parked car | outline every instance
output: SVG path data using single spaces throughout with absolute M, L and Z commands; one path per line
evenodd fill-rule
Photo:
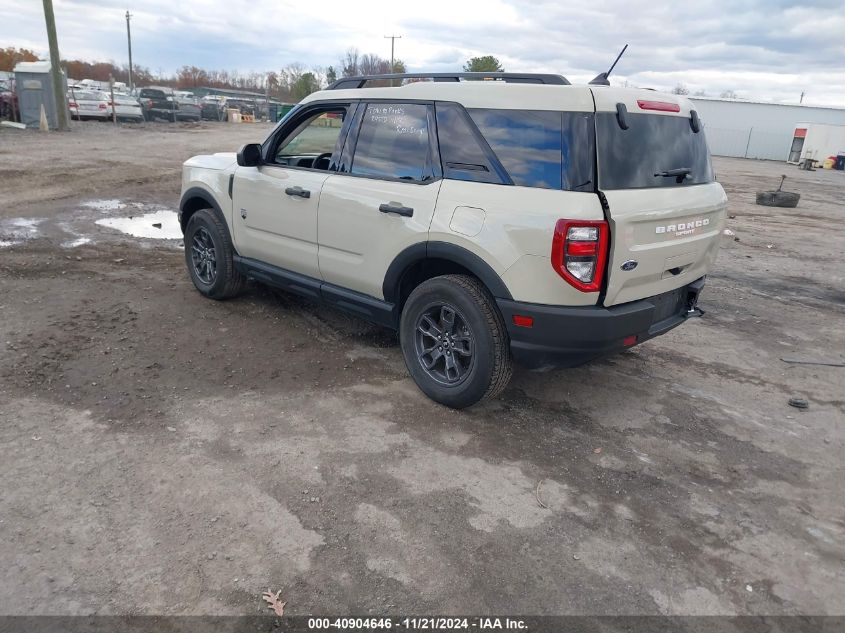
M 237 296 L 247 277 L 316 299 L 398 331 L 399 344 L 411 377 L 428 397 L 457 409 L 499 394 L 509 382 L 513 361 L 535 369 L 575 366 L 637 345 L 702 314 L 696 305 L 707 274 L 713 268 L 725 219 L 727 195 L 715 180 L 702 124 L 691 101 L 681 96 L 606 85 L 571 85 L 562 76 L 490 74 L 487 82 L 477 73 L 448 75 L 452 81 L 413 82 L 397 87 L 365 87 L 368 78 L 347 78 L 305 98 L 261 144 L 247 144 L 236 154 L 199 155 L 184 162 L 179 216 L 184 235 L 186 265 L 196 290 L 212 299 Z
M 169 121 L 176 121 L 177 117 L 176 113 L 178 106 L 170 88 L 148 87 L 144 88 L 136 89 L 137 96 L 143 110 L 144 118 L 148 121 L 152 121 L 158 118 L 163 118 Z
M 205 120 L 220 121 L 226 120 L 226 98 L 218 95 L 208 95 L 203 97 L 200 103 L 201 111 L 201 118 Z
M 19 118 L 19 112 L 17 96 L 13 88 L 13 84 L 12 80 L 4 80 L 0 82 L 0 118 L 10 120 Z
M 80 90 L 72 89 L 67 92 L 69 110 L 73 119 L 84 120 L 107 120 L 111 118 L 111 109 L 109 103 L 109 96 L 105 93 L 89 90 Z
M 144 113 L 140 103 L 136 98 L 128 94 L 119 94 L 115 93 L 114 98 L 114 108 L 118 119 L 135 122 L 139 122 L 144 120 Z M 109 115 L 111 115 L 111 102 L 109 102 Z
M 232 109 L 237 108 L 242 115 L 248 115 L 255 116 L 257 109 L 256 100 L 244 98 L 238 98 L 236 99 L 229 99 L 227 105 L 227 109 Z
M 203 119 L 207 120 L 228 121 L 228 109 L 235 109 L 244 115 L 251 115 L 255 116 L 259 110 L 256 100 L 245 98 L 235 98 L 216 95 L 208 95 L 201 100 L 201 115 Z
M 201 119 L 201 107 L 198 100 L 192 97 L 183 96 L 176 99 L 178 107 L 176 114 L 178 120 L 187 121 L 194 121 L 199 122 Z

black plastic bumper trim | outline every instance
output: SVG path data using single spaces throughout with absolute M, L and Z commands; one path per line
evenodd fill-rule
M 688 317 L 702 315 L 695 305 L 704 283 L 703 277 L 684 287 L 650 298 L 610 307 L 595 306 L 573 307 L 552 306 L 497 299 L 497 304 L 504 318 L 511 340 L 511 351 L 516 362 L 531 369 L 546 369 L 578 366 L 600 357 L 621 351 L 629 347 L 622 343 L 625 338 L 632 335 L 637 336 L 637 344 L 666 332 L 683 323 Z M 513 324 L 513 315 L 533 316 L 533 328 L 519 327 Z

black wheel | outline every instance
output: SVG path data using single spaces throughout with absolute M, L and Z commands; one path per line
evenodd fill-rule
M 233 260 L 234 250 L 227 227 L 211 210 L 203 209 L 194 213 L 188 221 L 184 238 L 186 263 L 192 280 L 198 291 L 209 298 L 220 300 L 236 296 L 243 289 L 245 277 L 235 269 Z
M 486 398 L 495 397 L 506 387 L 512 374 L 512 362 L 506 328 L 490 294 L 479 281 L 472 277 L 461 275 L 446 275 L 425 281 L 412 292 L 403 308 L 400 326 L 400 342 L 406 365 L 415 382 L 424 393 L 437 402 L 456 409 L 468 407 Z

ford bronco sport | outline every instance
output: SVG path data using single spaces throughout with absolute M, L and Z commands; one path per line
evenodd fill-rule
M 197 156 L 184 163 L 180 216 L 188 271 L 198 291 L 214 300 L 236 296 L 248 277 L 337 307 L 396 330 L 408 370 L 422 392 L 441 404 L 460 409 L 497 394 L 509 383 L 513 361 L 534 369 L 575 366 L 654 338 L 700 313 L 696 305 L 707 272 L 714 266 L 727 199 L 713 172 L 701 122 L 687 98 L 640 89 L 572 85 L 559 75 L 424 75 L 429 81 L 406 82 L 423 76 L 393 76 L 399 86 L 366 87 L 373 77 L 345 78 L 301 101 L 260 144 L 246 144 L 238 153 Z

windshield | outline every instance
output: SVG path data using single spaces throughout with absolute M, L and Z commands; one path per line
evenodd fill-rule
M 708 183 L 714 180 L 712 167 L 703 129 L 697 133 L 693 132 L 689 118 L 654 114 L 627 114 L 626 119 L 629 127 L 626 131 L 620 127 L 615 113 L 596 113 L 597 148 L 600 188 L 606 190 L 687 186 Z

